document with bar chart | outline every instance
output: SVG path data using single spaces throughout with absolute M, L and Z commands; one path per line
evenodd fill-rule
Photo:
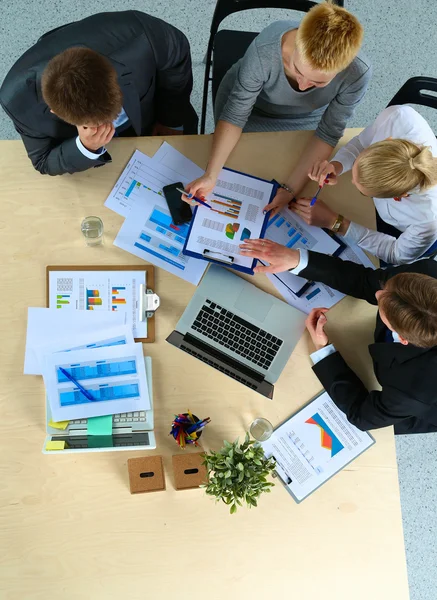
M 126 320 L 132 327 L 134 338 L 147 338 L 147 321 L 139 321 L 139 292 L 141 284 L 146 284 L 146 272 L 132 271 L 49 271 L 49 307 L 64 311 L 72 310 L 107 311 L 126 313 Z
M 143 189 L 138 192 L 142 198 L 142 203 L 134 203 L 114 242 L 115 245 L 193 284 L 197 285 L 203 275 L 207 265 L 203 262 L 186 256 L 182 252 L 189 229 L 188 224 L 178 225 L 173 224 L 165 199 L 147 190 Z
M 52 414 L 52 418 L 56 421 L 68 420 L 150 409 L 150 400 L 145 370 L 144 358 L 141 343 L 129 344 L 46 354 L 42 371 Z M 60 369 L 64 370 L 92 396 L 92 400 L 86 397 L 77 385 L 70 380 Z
M 278 427 L 268 441 L 262 443 L 265 456 L 276 458 L 276 471 L 288 490 L 298 503 L 303 500 L 375 443 L 374 438 L 368 433 L 359 430 L 348 421 L 345 414 L 337 407 L 327 393 L 323 392 L 284 423 Z
M 197 207 L 186 244 L 183 251 L 190 256 L 205 257 L 205 250 L 219 260 L 223 256 L 223 261 L 230 266 L 241 267 L 250 272 L 254 262 L 253 257 L 241 256 L 239 246 L 245 239 L 262 237 L 265 224 L 268 218 L 263 212 L 264 206 L 268 204 L 272 196 L 274 188 L 273 183 L 224 168 L 219 174 L 216 185 L 212 193 L 207 197 L 207 201 L 211 208 L 201 206 Z M 226 260 L 230 258 L 231 264 Z

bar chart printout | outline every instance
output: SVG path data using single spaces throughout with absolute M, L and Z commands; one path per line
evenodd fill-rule
M 125 312 L 127 321 L 131 325 L 135 339 L 147 337 L 147 322 L 139 321 L 139 292 L 141 284 L 146 284 L 146 271 L 49 271 L 49 306 L 64 310 L 109 311 Z

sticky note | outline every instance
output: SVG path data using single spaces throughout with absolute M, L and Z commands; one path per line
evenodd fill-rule
M 46 444 L 45 449 L 48 451 L 64 450 L 66 447 L 66 442 L 64 441 L 48 441 Z
M 69 423 L 69 421 L 65 421 L 55 422 L 51 420 L 50 420 L 48 424 L 49 426 L 50 427 L 61 430 L 65 430 L 67 427 Z
M 112 436 L 112 414 L 107 416 L 94 417 L 88 418 L 87 434 L 91 436 Z

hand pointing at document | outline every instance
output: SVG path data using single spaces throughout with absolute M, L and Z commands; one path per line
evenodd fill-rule
M 269 266 L 258 266 L 253 270 L 258 273 L 274 273 L 283 272 L 294 268 L 298 265 L 300 258 L 300 254 L 298 250 L 294 250 L 266 239 L 247 239 L 240 246 L 240 254 L 258 259 L 269 264 Z

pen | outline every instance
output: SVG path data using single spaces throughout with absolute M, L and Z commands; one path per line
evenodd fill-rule
M 204 200 L 196 197 L 191 194 L 187 194 L 187 193 L 185 190 L 178 188 L 175 189 L 180 192 L 182 194 L 187 195 L 188 198 L 193 199 L 197 202 L 208 208 L 212 208 L 211 205 L 210 205 Z
M 328 181 L 331 175 L 331 173 L 328 173 L 322 185 L 319 185 L 319 188 L 317 192 L 310 202 L 310 205 L 311 207 L 316 203 L 317 199 L 318 196 L 321 190 Z
M 76 385 L 79 390 L 87 399 L 91 401 L 95 401 L 96 400 L 89 391 L 85 389 L 82 385 L 78 383 L 78 381 L 63 368 L 62 367 L 58 367 L 59 371 L 68 379 L 73 383 Z

